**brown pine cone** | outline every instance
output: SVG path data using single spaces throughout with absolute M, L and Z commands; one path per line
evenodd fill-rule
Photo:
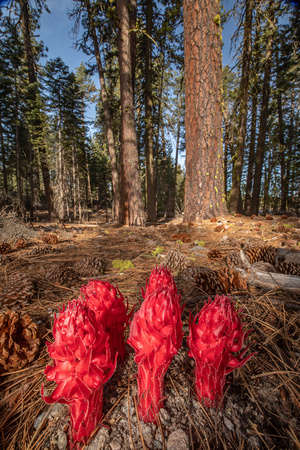
M 191 260 L 177 250 L 173 249 L 168 252 L 164 261 L 161 266 L 165 266 L 172 270 L 177 271 L 182 271 L 189 267 L 193 265 Z
M 222 258 L 222 254 L 219 250 L 213 249 L 214 250 L 210 250 L 207 255 L 210 260 L 215 260 L 220 259 Z
M 0 370 L 9 371 L 14 371 L 19 370 L 24 367 L 29 363 L 32 362 L 39 350 L 40 342 L 37 324 L 34 323 L 28 315 L 21 316 L 21 313 L 16 311 L 9 310 L 4 313 L 0 313 Z
M 0 254 L 6 254 L 11 253 L 12 249 L 10 244 L 5 242 L 1 242 L 0 245 Z
M 45 276 L 47 280 L 48 280 L 53 283 L 62 285 L 71 286 L 75 283 L 79 282 L 78 281 L 78 277 L 73 268 L 69 267 L 67 264 L 63 263 L 59 264 L 55 264 L 51 266 L 50 267 L 47 271 Z
M 221 224 L 216 227 L 214 229 L 215 232 L 219 232 L 220 233 L 225 231 L 226 229 L 224 225 L 222 224 Z
M 24 305 L 22 304 L 27 304 L 34 294 L 34 286 L 30 278 L 26 274 L 20 273 L 15 274 L 17 275 L 11 275 L 8 279 L 7 283 L 0 297 L 0 304 L 3 303 L 3 305 L 10 306 L 17 304 Z
M 80 275 L 78 276 L 87 277 L 94 277 L 99 276 L 104 274 L 105 266 L 104 262 L 100 258 L 96 257 L 87 257 L 76 262 L 73 267 L 75 271 Z
M 25 240 L 23 239 L 18 239 L 15 243 L 14 245 L 16 249 L 18 249 L 25 248 L 27 244 Z
M 44 243 L 49 244 L 58 244 L 59 240 L 58 242 L 58 237 L 56 235 L 52 234 L 50 234 L 42 236 L 42 239 Z

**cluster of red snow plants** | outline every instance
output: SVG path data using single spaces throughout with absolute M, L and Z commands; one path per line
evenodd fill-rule
M 122 295 L 118 289 L 107 282 L 95 280 L 82 287 L 80 297 L 64 306 L 55 320 L 53 329 L 54 343 L 47 343 L 49 354 L 55 365 L 46 367 L 45 372 L 48 379 L 56 382 L 57 386 L 50 396 L 43 396 L 47 403 L 59 402 L 69 405 L 71 420 L 69 443 L 70 447 L 75 449 L 86 443 L 92 432 L 101 424 L 103 401 L 103 386 L 114 373 L 117 361 L 122 362 L 125 356 L 124 331 L 129 322 L 130 316 Z M 138 413 L 141 421 L 157 423 L 159 410 L 163 407 L 164 395 L 164 377 L 173 357 L 181 346 L 183 337 L 181 316 L 183 308 L 180 304 L 180 297 L 173 277 L 167 268 L 154 268 L 143 292 L 144 301 L 132 319 L 128 343 L 135 349 L 135 360 L 138 370 L 137 380 L 138 386 Z M 226 375 L 236 368 L 245 364 L 254 354 L 244 357 L 247 347 L 239 353 L 250 331 L 244 331 L 239 315 L 228 297 L 217 295 L 214 301 L 209 300 L 194 319 L 191 315 L 189 324 L 190 332 L 187 341 L 190 350 L 188 355 L 195 359 L 195 387 L 199 400 L 208 406 L 218 406 L 223 399 Z

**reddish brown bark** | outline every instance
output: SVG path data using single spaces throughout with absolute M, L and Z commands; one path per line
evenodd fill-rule
M 119 21 L 119 38 L 118 42 L 119 56 L 120 83 L 121 99 L 121 204 L 122 216 L 121 220 L 123 224 L 134 225 L 143 225 L 145 221 L 141 187 L 141 181 L 139 173 L 139 165 L 134 116 L 134 108 L 132 78 L 132 68 L 129 32 L 130 28 L 129 23 L 129 4 L 128 0 L 117 0 L 117 13 Z
M 222 131 L 221 89 L 222 85 L 221 40 L 219 22 L 220 2 L 213 0 L 184 0 L 184 38 L 185 60 L 186 111 L 185 115 L 186 127 L 186 172 L 184 221 L 195 221 L 227 213 L 224 191 Z

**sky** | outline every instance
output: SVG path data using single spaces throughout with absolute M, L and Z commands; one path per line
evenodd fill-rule
M 86 63 L 91 60 L 91 56 L 87 56 L 81 51 L 77 51 L 74 47 L 74 42 L 71 31 L 73 23 L 68 17 L 68 12 L 72 11 L 73 5 L 72 0 L 47 0 L 47 5 L 51 13 L 43 12 L 40 21 L 40 27 L 36 32 L 36 36 L 42 40 L 47 48 L 47 56 L 44 61 L 60 57 L 65 64 L 69 67 L 70 71 L 74 71 L 80 65 L 82 61 Z M 223 57 L 223 65 L 230 64 L 232 58 L 229 54 L 231 37 L 234 32 L 236 27 L 233 18 L 225 24 L 222 34 L 224 44 L 222 49 Z M 92 120 L 95 115 L 95 105 L 91 105 L 87 112 L 87 119 Z M 236 0 L 223 0 L 224 6 L 226 10 L 231 9 Z M 99 90 L 99 79 L 97 73 L 93 77 L 95 85 Z M 0 0 L 0 6 L 5 6 L 9 1 Z M 179 164 L 184 165 L 184 160 L 182 159 Z

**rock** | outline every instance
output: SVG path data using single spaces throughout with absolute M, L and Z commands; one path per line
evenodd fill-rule
M 230 421 L 228 417 L 224 416 L 223 421 L 224 419 L 224 423 L 227 429 L 231 431 L 235 430 L 234 429 L 234 424 Z
M 115 439 L 110 442 L 110 449 L 113 450 L 122 450 L 122 448 L 119 440 L 117 439 Z
M 90 446 L 86 447 L 86 450 L 96 450 L 103 449 L 105 448 L 105 444 L 108 442 L 109 438 L 109 430 L 106 428 L 101 428 L 94 439 L 89 445 Z
M 153 426 L 148 425 L 142 422 L 140 424 L 142 433 L 145 443 L 148 447 L 151 447 L 153 442 L 154 434 Z
M 171 419 L 170 415 L 166 409 L 162 408 L 160 410 L 160 418 L 163 425 L 168 425 L 170 423 Z
M 172 432 L 169 436 L 167 443 L 167 450 L 189 450 L 189 439 L 187 435 L 184 431 L 179 429 Z
M 35 430 L 37 430 L 41 424 L 44 419 L 47 415 L 47 413 L 49 412 L 45 411 L 43 412 L 35 419 L 34 424 L 33 426 Z
M 68 442 L 66 433 L 63 431 L 58 431 L 57 436 L 57 445 L 59 450 L 66 450 L 68 447 Z

